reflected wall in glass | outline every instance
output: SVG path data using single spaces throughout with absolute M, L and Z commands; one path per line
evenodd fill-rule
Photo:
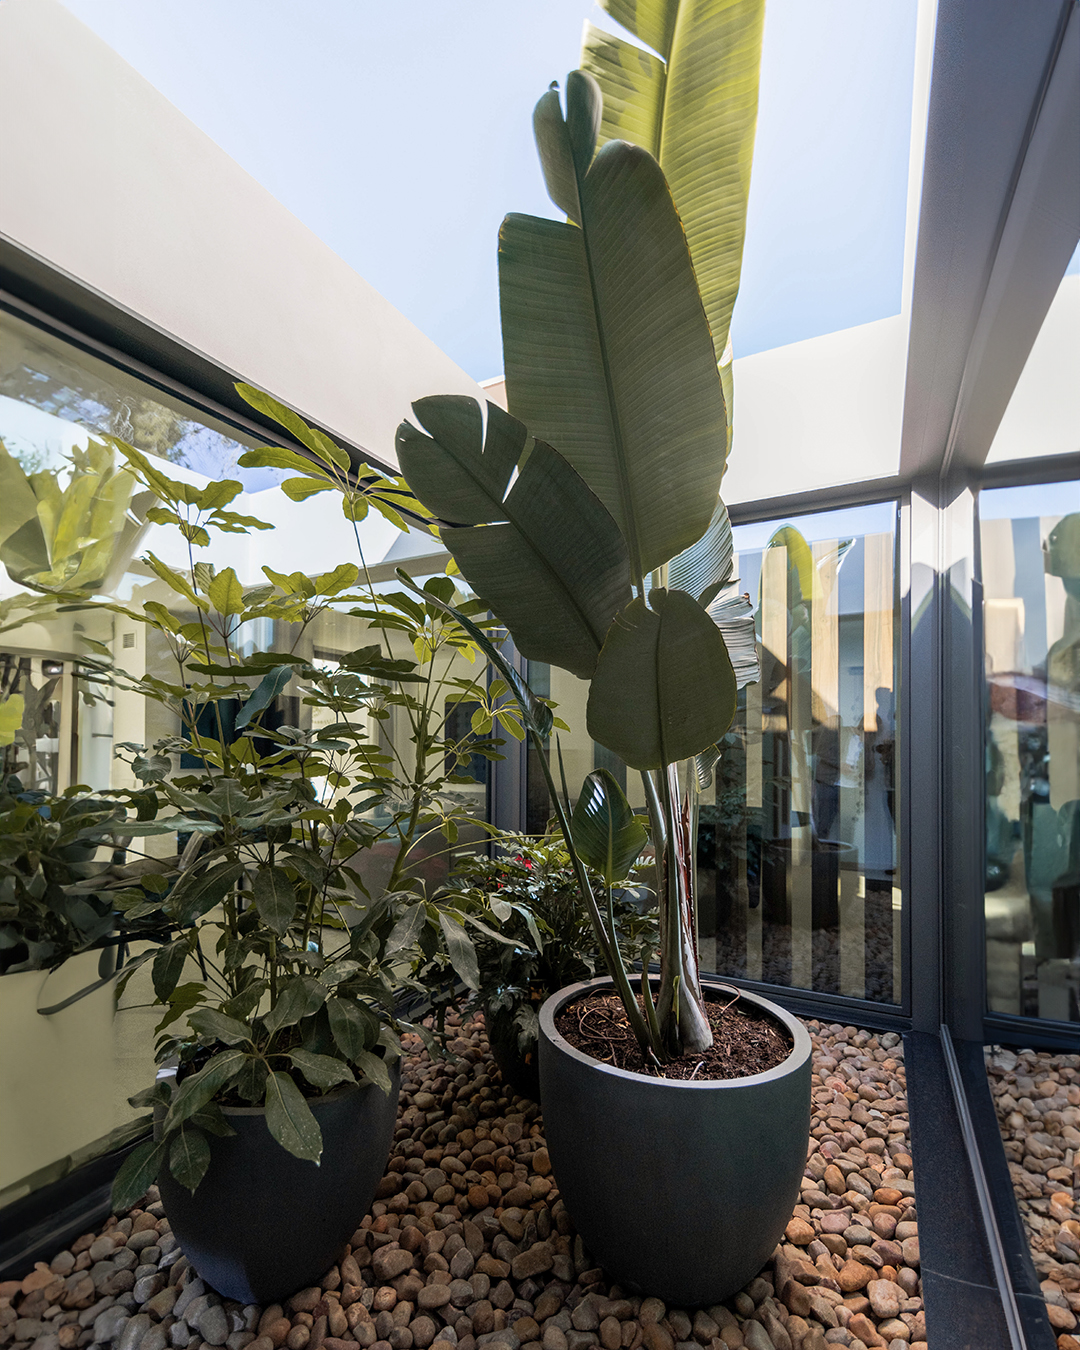
M 735 572 L 756 611 L 763 680 L 744 689 L 711 786 L 700 794 L 697 854 L 697 899 L 702 968 L 776 985 L 811 989 L 892 1004 L 901 1002 L 902 892 L 897 860 L 897 503 L 886 503 L 735 527 Z M 553 698 L 571 730 L 560 738 L 572 798 L 589 770 L 603 766 L 618 774 L 635 809 L 645 810 L 640 779 L 589 738 L 585 726 L 586 685 L 560 670 L 529 663 L 532 688 Z M 530 762 L 527 829 L 539 833 L 548 825 L 549 805 L 538 767 Z
M 985 490 L 979 496 L 986 690 L 986 866 L 985 889 L 987 992 L 989 1011 L 1080 1022 L 1080 482 Z

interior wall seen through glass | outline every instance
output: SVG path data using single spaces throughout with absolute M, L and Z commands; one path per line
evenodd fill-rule
M 893 502 L 735 527 L 735 575 L 755 610 L 762 679 L 744 689 L 711 786 L 698 798 L 697 905 L 702 969 L 764 982 L 895 1004 L 901 1002 L 902 892 L 897 843 L 897 505 Z M 645 811 L 641 778 L 589 738 L 586 728 L 587 684 L 560 670 L 529 663 L 532 688 L 554 699 L 570 731 L 560 736 L 571 799 L 590 770 L 603 766 L 617 773 L 635 810 Z M 541 833 L 548 825 L 549 805 L 542 776 L 530 750 L 528 830 Z
M 990 1011 L 1080 1022 L 1080 482 L 985 490 L 979 498 L 986 689 L 986 860 L 985 893 L 987 993 Z

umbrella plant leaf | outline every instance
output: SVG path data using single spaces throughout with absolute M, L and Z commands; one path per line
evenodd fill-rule
M 262 866 L 255 872 L 252 885 L 254 902 L 263 922 L 279 937 L 285 934 L 296 912 L 297 900 L 295 889 L 282 867 Z
M 270 1133 L 279 1144 L 296 1157 L 319 1164 L 322 1153 L 322 1136 L 318 1123 L 303 1096 L 290 1077 L 283 1072 L 274 1072 L 267 1076 L 265 1095 L 266 1121 Z
M 521 711 L 526 728 L 545 738 L 550 732 L 554 719 L 550 708 L 536 696 L 521 675 L 475 623 L 460 610 L 443 601 L 434 600 L 435 604 L 442 610 L 456 619 L 482 651 L 506 682 Z M 398 569 L 399 579 L 418 594 L 424 594 L 402 570 Z
M 193 923 L 222 900 L 243 874 L 243 864 L 224 861 L 199 874 L 189 871 L 183 874 L 169 897 L 168 908 L 180 925 L 188 925 Z
M 117 1173 L 113 1183 L 110 1200 L 113 1210 L 119 1214 L 133 1207 L 146 1193 L 150 1186 L 156 1182 L 169 1150 L 169 1139 L 148 1139 L 137 1145 L 124 1161 Z
M 636 769 L 655 769 L 695 755 L 720 738 L 731 723 L 737 704 L 736 680 L 724 641 L 710 616 L 689 593 L 653 588 L 648 603 L 637 597 L 619 614 L 613 624 L 592 681 L 587 708 L 587 726 L 590 735 Z
M 156 995 L 163 1002 L 167 1002 L 175 990 L 183 971 L 184 964 L 190 952 L 190 941 L 185 935 L 161 947 L 154 955 L 152 969 L 152 981 Z
M 174 1138 L 169 1154 L 169 1168 L 176 1181 L 193 1193 L 205 1174 L 211 1159 L 209 1142 L 201 1130 L 189 1126 L 181 1129 Z
M 290 665 L 280 665 L 269 671 L 262 679 L 236 716 L 235 727 L 237 732 L 249 724 L 252 718 L 270 705 L 281 693 L 288 684 L 293 672 Z

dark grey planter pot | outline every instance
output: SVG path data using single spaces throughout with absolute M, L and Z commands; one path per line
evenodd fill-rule
M 744 991 L 742 998 L 765 1010 L 790 1033 L 795 1046 L 785 1062 L 765 1074 L 725 1081 L 658 1080 L 605 1065 L 572 1048 L 555 1030 L 555 1014 L 587 990 L 612 985 L 606 977 L 565 988 L 548 999 L 540 1011 L 540 1072 L 546 1139 L 559 1192 L 586 1246 L 613 1279 L 679 1307 L 710 1306 L 743 1287 L 765 1265 L 790 1219 L 805 1166 L 811 1111 L 811 1041 L 801 1022 L 771 1002 Z
M 167 1174 L 158 1183 L 167 1217 L 186 1257 L 202 1279 L 224 1296 L 250 1305 L 280 1303 L 299 1289 L 319 1283 L 369 1209 L 386 1166 L 396 1118 L 400 1081 L 400 1059 L 391 1071 L 393 1087 L 389 1097 L 371 1083 L 341 1089 L 309 1103 L 323 1132 L 323 1154 L 319 1166 L 288 1154 L 270 1135 L 262 1108 L 223 1108 L 236 1135 L 211 1138 L 211 1166 L 193 1195 Z

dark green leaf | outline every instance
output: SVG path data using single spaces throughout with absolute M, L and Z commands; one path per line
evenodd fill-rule
M 266 1083 L 265 1100 L 267 1125 L 273 1137 L 290 1153 L 299 1158 L 318 1164 L 322 1153 L 322 1138 L 318 1123 L 299 1090 L 287 1074 L 276 1072 L 269 1075 Z
M 357 1057 L 357 1067 L 362 1071 L 363 1075 L 378 1087 L 384 1094 L 389 1095 L 392 1088 L 392 1082 L 386 1062 L 377 1054 L 365 1051 Z
M 262 1020 L 266 1030 L 272 1034 L 284 1027 L 294 1025 L 305 1017 L 317 1012 L 325 1001 L 328 993 L 327 987 L 313 976 L 294 976 L 280 986 L 277 1000 Z
M 195 1190 L 205 1174 L 210 1162 L 210 1149 L 208 1140 L 202 1132 L 190 1126 L 181 1128 L 175 1137 L 169 1155 L 169 1168 L 175 1180 L 191 1192 Z
M 361 1055 L 377 1043 L 379 1028 L 378 1019 L 366 1006 L 352 999 L 334 997 L 329 999 L 326 1005 L 332 1034 L 336 1045 L 343 1055 L 351 1062 L 358 1062 Z
M 654 769 L 694 756 L 724 735 L 734 715 L 737 697 L 735 677 L 722 637 L 706 611 L 687 593 L 653 588 L 648 605 L 638 597 L 614 621 L 591 686 L 587 710 L 588 733 L 635 769 Z
M 238 713 L 235 722 L 237 732 L 247 726 L 251 719 L 270 705 L 273 700 L 278 697 L 287 685 L 293 674 L 292 666 L 280 665 L 270 670 L 263 678 Z
M 168 908 L 182 926 L 193 923 L 222 901 L 224 897 L 240 878 L 244 870 L 242 864 L 222 860 L 198 876 L 191 871 L 184 873 L 169 897 Z
M 475 990 L 479 989 L 479 970 L 476 950 L 463 925 L 440 910 L 439 920 L 451 965 L 468 988 Z
M 609 887 L 626 878 L 648 840 L 648 832 L 642 819 L 634 813 L 620 785 L 608 770 L 603 768 L 590 773 L 585 779 L 572 815 L 571 830 L 575 846 L 584 862 L 602 875 Z
M 283 869 L 269 866 L 262 866 L 255 873 L 253 883 L 253 898 L 260 917 L 270 930 L 280 937 L 286 933 L 297 909 L 297 897 L 294 889 Z
M 147 1139 L 136 1146 L 121 1166 L 114 1180 L 111 1193 L 111 1205 L 114 1212 L 121 1213 L 133 1207 L 145 1194 L 149 1187 L 156 1182 L 168 1152 L 168 1139 Z
M 312 1053 L 305 1050 L 300 1049 L 290 1052 L 289 1059 L 311 1084 L 325 1091 L 340 1083 L 350 1083 L 355 1082 L 354 1074 L 344 1062 L 329 1055 Z
M 189 1017 L 189 1023 L 199 1034 L 208 1036 L 226 1045 L 232 1046 L 251 1041 L 252 1035 L 250 1028 L 243 1023 L 216 1010 L 205 1008 L 192 1013 Z
M 482 444 L 479 404 L 463 396 L 439 396 L 414 403 L 416 416 L 432 435 L 426 437 L 406 422 L 399 427 L 396 446 L 402 469 L 421 501 L 437 515 L 464 525 L 442 530 L 441 537 L 471 585 L 509 629 L 520 652 L 530 659 L 556 664 L 586 679 L 591 675 L 612 615 L 630 599 L 630 570 L 624 542 L 611 514 L 561 454 L 545 443 L 536 441 L 508 492 L 509 479 L 525 448 L 527 429 L 493 404 L 487 404 L 487 435 Z
M 190 951 L 190 942 L 186 935 L 160 948 L 154 956 L 152 970 L 152 979 L 155 992 L 159 1000 L 167 1002 L 175 990 L 183 970 L 184 964 Z
M 172 1131 L 207 1104 L 224 1087 L 237 1075 L 248 1056 L 240 1049 L 229 1049 L 213 1056 L 204 1068 L 181 1083 L 174 1093 L 164 1127 L 164 1134 Z
M 584 178 L 578 174 L 582 226 L 511 214 L 503 223 L 500 238 L 500 291 L 506 380 L 510 409 L 537 437 L 559 448 L 606 506 L 626 538 L 633 576 L 642 578 L 704 534 L 718 496 L 726 452 L 726 412 L 713 345 L 679 218 L 660 167 L 647 152 L 620 140 L 601 148 Z

